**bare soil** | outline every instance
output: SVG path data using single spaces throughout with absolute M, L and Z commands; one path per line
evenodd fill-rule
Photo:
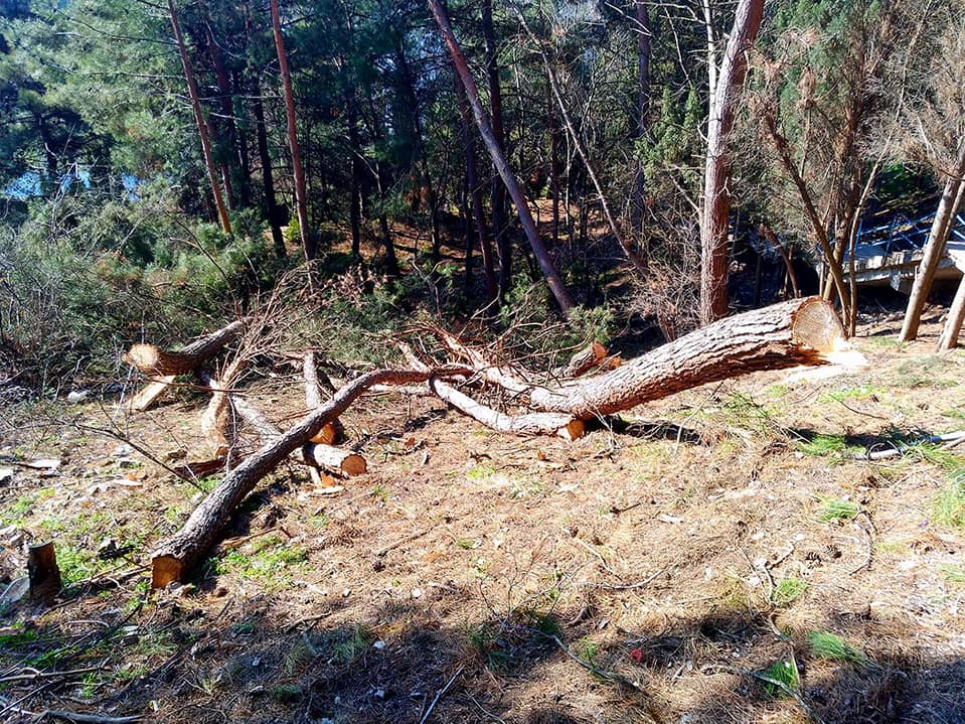
M 826 379 L 794 379 L 787 373 L 760 374 L 684 393 L 603 424 L 575 443 L 496 436 L 430 398 L 367 397 L 344 417 L 350 445 L 368 457 L 369 474 L 317 489 L 294 461 L 263 482 L 234 517 L 222 544 L 187 586 L 149 593 L 145 568 L 153 545 L 179 527 L 203 493 L 104 432 L 110 429 L 160 461 L 208 457 L 197 429 L 204 400 L 189 389 L 153 412 L 127 417 L 111 401 L 33 405 L 0 412 L 0 467 L 13 471 L 0 484 L 0 574 L 7 583 L 24 575 L 26 541 L 54 540 L 67 586 L 51 609 L 7 598 L 0 611 L 0 721 L 35 721 L 31 714 L 54 710 L 165 722 L 569 722 L 965 722 L 965 528 L 963 459 L 937 446 L 911 444 L 898 456 L 869 462 L 850 455 L 965 427 L 965 353 L 932 354 L 939 326 L 933 317 L 919 342 L 901 347 L 893 342 L 900 318 L 867 319 L 857 343 L 871 365 L 858 373 Z M 251 402 L 283 426 L 301 411 L 303 388 L 298 372 L 285 370 L 247 390 Z M 23 466 L 42 457 L 62 461 L 50 470 Z

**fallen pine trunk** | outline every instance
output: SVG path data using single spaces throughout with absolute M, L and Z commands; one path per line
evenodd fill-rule
M 378 370 L 361 375 L 336 393 L 333 398 L 286 432 L 273 439 L 231 471 L 194 511 L 181 530 L 161 543 L 152 555 L 152 587 L 162 587 L 174 581 L 182 580 L 185 574 L 211 546 L 232 512 L 258 482 L 289 454 L 309 441 L 323 426 L 343 413 L 351 403 L 372 386 L 379 384 L 407 384 L 422 383 L 435 376 L 464 375 L 470 372 L 465 368 L 449 368 L 433 370 Z
M 364 474 L 367 470 L 367 464 L 365 458 L 354 452 L 325 444 L 310 442 L 302 447 L 303 460 L 308 464 L 315 466 L 344 477 L 349 477 Z
M 154 378 L 191 372 L 213 356 L 223 347 L 238 338 L 245 327 L 244 321 L 237 320 L 205 337 L 189 344 L 177 351 L 167 351 L 150 344 L 134 344 L 123 357 L 124 361 L 137 368 L 141 372 Z
M 783 369 L 803 365 L 814 366 L 832 363 L 832 353 L 845 346 L 843 329 L 831 305 L 818 296 L 786 302 L 723 319 L 689 334 L 599 376 L 553 388 L 530 387 L 530 408 L 546 412 L 565 413 L 584 420 L 621 411 L 704 384 L 724 380 L 755 371 Z M 509 388 L 518 391 L 518 387 L 514 384 Z

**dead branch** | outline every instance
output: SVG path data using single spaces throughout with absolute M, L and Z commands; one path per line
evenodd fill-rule
M 122 359 L 145 374 L 154 377 L 181 374 L 191 372 L 213 356 L 223 347 L 238 338 L 245 327 L 244 320 L 238 320 L 176 351 L 166 351 L 150 344 L 134 344 Z

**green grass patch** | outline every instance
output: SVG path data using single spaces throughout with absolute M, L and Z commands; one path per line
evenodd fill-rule
M 833 633 L 825 631 L 812 631 L 808 638 L 809 645 L 813 655 L 822 659 L 847 663 L 860 667 L 870 665 L 870 660 L 864 652 Z
M 808 583 L 800 579 L 793 577 L 788 577 L 781 580 L 775 585 L 771 598 L 773 605 L 784 607 L 788 606 L 801 597 L 808 590 Z
M 796 446 L 796 449 L 803 454 L 816 457 L 823 457 L 833 455 L 839 455 L 852 449 L 847 443 L 844 435 L 815 434 L 812 438 L 799 441 Z
M 847 500 L 823 498 L 821 500 L 820 518 L 823 522 L 827 522 L 837 520 L 850 520 L 855 518 L 860 512 L 860 507 L 855 503 Z
M 948 360 L 939 354 L 928 357 L 908 360 L 897 368 L 897 374 L 902 385 L 911 388 L 946 388 L 958 386 L 960 383 L 956 380 L 941 377 L 942 373 L 948 371 Z
M 945 578 L 946 581 L 957 584 L 965 584 L 965 568 L 950 564 L 943 564 L 938 567 L 939 572 L 941 572 Z
M 290 572 L 301 567 L 307 559 L 307 550 L 298 546 L 289 546 L 275 536 L 269 536 L 255 541 L 250 548 L 244 551 L 240 549 L 231 550 L 221 559 L 214 563 L 214 573 L 236 575 L 243 579 L 257 581 L 267 588 L 274 590 L 287 584 Z
M 818 399 L 818 403 L 838 402 L 842 402 L 850 400 L 860 400 L 879 396 L 883 393 L 882 389 L 867 385 L 862 385 L 854 387 L 848 387 L 838 390 L 822 394 Z
M 771 698 L 778 698 L 788 696 L 788 690 L 795 692 L 799 690 L 801 686 L 800 673 L 796 664 L 793 660 L 783 660 L 774 662 L 761 672 L 759 680 L 765 695 Z

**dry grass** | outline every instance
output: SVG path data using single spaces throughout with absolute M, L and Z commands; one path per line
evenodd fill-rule
M 158 722 L 419 722 L 435 697 L 459 672 L 430 715 L 433 722 L 959 722 L 965 707 L 965 588 L 961 565 L 965 528 L 935 513 L 956 479 L 957 453 L 913 454 L 872 463 L 850 459 L 841 451 L 961 428 L 965 385 L 923 386 L 921 369 L 940 380 L 963 380 L 964 355 L 932 358 L 927 338 L 906 348 L 863 344 L 874 365 L 861 375 L 807 384 L 773 373 L 686 393 L 634 413 L 662 426 L 635 424 L 597 430 L 577 442 L 497 437 L 427 400 L 366 399 L 344 419 L 350 438 L 367 456 L 371 472 L 332 497 L 312 488 L 302 468 L 287 465 L 260 486 L 231 522 L 227 545 L 183 589 L 148 594 L 137 564 L 146 562 L 152 544 L 179 527 L 202 493 L 134 454 L 116 454 L 117 443 L 75 428 L 37 422 L 65 412 L 29 410 L 15 420 L 8 411 L 0 462 L 57 456 L 65 461 L 49 478 L 19 466 L 0 490 L 0 573 L 13 578 L 23 569 L 19 548 L 6 543 L 19 530 L 54 539 L 75 583 L 53 610 L 9 606 L 0 622 L 0 679 L 37 670 L 73 674 L 0 682 L 0 696 L 34 712 L 52 708 L 138 714 Z M 159 458 L 182 448 L 194 459 L 201 400 L 186 395 L 182 401 L 124 423 L 124 431 Z M 279 421 L 302 405 L 300 380 L 293 374 L 253 388 L 252 401 Z M 111 411 L 92 405 L 80 409 L 85 424 L 104 426 Z M 118 559 L 97 558 L 105 537 L 131 550 Z M 820 436 L 842 440 L 844 448 L 801 450 Z

